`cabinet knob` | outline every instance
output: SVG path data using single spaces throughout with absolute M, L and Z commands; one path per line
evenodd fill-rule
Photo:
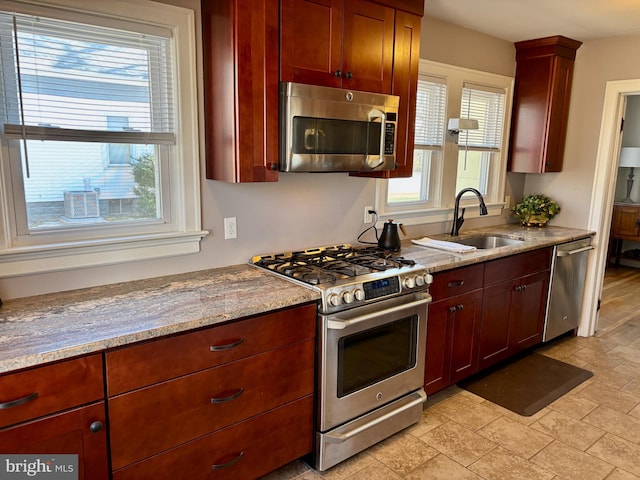
M 352 72 L 346 72 L 345 76 L 347 79 L 351 79 L 352 77 Z
M 448 309 L 450 313 L 454 313 L 456 311 L 456 307 L 454 306 L 450 306 L 452 307 L 448 307 L 450 308 Z
M 458 311 L 460 311 L 464 309 L 464 305 L 460 304 L 458 304 L 456 308 L 457 308 Z
M 102 421 L 94 421 L 89 427 L 91 432 L 93 433 L 97 433 L 103 430 L 104 425 Z
M 342 75 L 342 73 L 340 69 L 339 69 L 335 71 L 334 74 L 335 77 L 340 78 Z

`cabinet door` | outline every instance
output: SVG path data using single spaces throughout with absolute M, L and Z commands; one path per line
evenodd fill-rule
M 449 383 L 450 362 L 451 350 L 450 328 L 453 314 L 451 302 L 447 299 L 430 304 L 428 309 L 427 334 L 424 389 L 428 395 L 447 387 Z
M 509 353 L 509 322 L 512 291 L 518 282 L 505 282 L 484 289 L 481 323 L 480 327 L 478 369 L 484 369 L 508 357 Z
M 432 303 L 429 307 L 427 333 L 427 341 L 425 371 L 425 383 L 424 387 L 427 394 L 432 394 L 476 372 L 478 363 L 477 352 L 478 337 L 482 302 L 482 289 L 473 292 L 457 296 Z
M 450 385 L 478 371 L 478 340 L 483 298 L 482 289 L 453 299 L 452 305 L 455 309 L 451 330 L 451 350 Z
M 615 205 L 613 211 L 612 230 L 615 237 L 623 238 L 627 237 L 634 240 L 640 236 L 640 207 L 636 206 L 631 206 Z
M 547 141 L 544 162 L 541 166 L 542 171 L 547 172 L 558 172 L 562 170 L 569 106 L 573 66 L 573 61 L 566 58 L 554 57 L 553 62 L 551 75 L 550 106 L 547 131 Z
M 283 81 L 312 84 L 337 88 L 341 86 L 342 44 L 342 0 L 281 0 L 281 55 L 280 80 Z
M 0 430 L 0 452 L 10 454 L 78 454 L 79 480 L 107 480 L 109 476 L 107 453 L 105 409 L 103 401 L 92 405 L 76 409 L 12 427 Z
M 209 179 L 237 182 L 277 181 L 278 177 L 278 46 L 278 0 L 202 0 L 202 11 L 205 121 L 206 155 L 206 174 Z
M 512 355 L 542 341 L 550 272 L 546 271 L 518 279 L 512 287 L 509 342 Z
M 343 23 L 344 27 L 343 36 L 342 87 L 349 89 L 387 94 L 391 94 L 391 86 L 393 63 L 394 33 L 394 24 L 395 10 L 391 8 L 364 0 L 345 0 Z
M 395 20 L 392 89 L 392 94 L 400 97 L 396 137 L 396 169 L 389 171 L 356 173 L 350 175 L 380 178 L 388 178 L 411 177 L 413 173 L 414 135 L 416 112 L 416 103 L 419 62 L 420 36 L 421 17 L 397 10 Z

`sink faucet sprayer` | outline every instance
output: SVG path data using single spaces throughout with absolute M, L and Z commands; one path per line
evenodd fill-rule
M 475 194 L 478 198 L 480 203 L 479 207 L 481 216 L 487 215 L 488 213 L 484 200 L 481 194 L 478 190 L 469 187 L 461 190 L 457 195 L 455 201 L 453 223 L 451 232 L 451 236 L 457 236 L 461 227 L 464 222 L 464 218 L 465 208 L 462 208 L 462 212 L 458 218 L 459 207 L 460 201 L 462 196 L 467 192 L 471 192 Z

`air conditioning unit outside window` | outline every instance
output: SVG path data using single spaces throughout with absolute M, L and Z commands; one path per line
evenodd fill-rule
M 98 193 L 94 191 L 64 191 L 64 198 L 65 216 L 69 218 L 93 218 L 100 217 L 100 213 L 98 197 Z

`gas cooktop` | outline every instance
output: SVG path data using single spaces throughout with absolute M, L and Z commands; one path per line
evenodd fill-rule
M 251 259 L 252 264 L 293 281 L 314 288 L 322 293 L 322 311 L 337 311 L 374 301 L 382 297 L 400 295 L 405 290 L 427 287 L 431 280 L 425 268 L 414 261 L 403 257 L 400 253 L 381 249 L 373 246 L 353 246 L 349 244 L 343 244 L 284 253 L 256 256 Z

